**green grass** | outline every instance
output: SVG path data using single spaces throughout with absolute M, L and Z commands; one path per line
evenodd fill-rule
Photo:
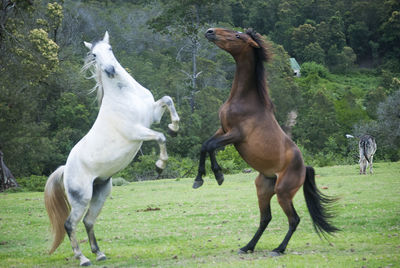
M 249 241 L 258 227 L 259 215 L 254 183 L 255 173 L 226 176 L 224 184 L 218 187 L 214 179 L 208 178 L 202 188 L 193 191 L 191 178 L 186 179 L 138 182 L 114 188 L 112 194 L 99 217 L 95 228 L 100 248 L 106 253 L 108 260 L 97 263 L 90 250 L 83 224 L 79 225 L 78 234 L 84 254 L 91 259 L 94 266 L 106 267 L 301 267 L 400 267 L 400 163 L 376 163 L 374 175 L 360 176 L 356 165 L 316 168 L 318 187 L 325 186 L 329 189 L 321 189 L 324 193 L 341 197 L 336 209 L 337 216 L 333 222 L 343 230 L 328 241 L 319 239 L 313 230 L 301 189 L 295 197 L 294 204 L 302 221 L 288 246 L 287 254 L 273 258 L 267 254 L 280 243 L 288 228 L 287 219 L 273 197 L 272 202 L 272 221 L 252 254 L 238 255 L 236 250 Z M 43 193 L 0 193 L 0 267 L 69 267 L 79 265 L 74 258 L 67 238 L 52 256 L 46 253 L 51 243 L 47 217 L 43 202 Z M 150 207 L 160 210 L 146 211 Z

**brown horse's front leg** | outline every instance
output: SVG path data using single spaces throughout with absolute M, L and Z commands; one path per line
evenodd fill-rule
M 202 177 L 205 173 L 205 160 L 207 152 L 210 154 L 211 166 L 217 181 L 220 186 L 224 179 L 222 174 L 221 169 L 216 160 L 215 155 L 215 150 L 219 148 L 239 141 L 240 140 L 240 136 L 238 131 L 231 131 L 225 134 L 221 128 L 210 138 L 205 142 L 204 142 L 201 149 L 198 173 L 194 182 L 193 187 L 194 189 L 198 188 L 202 185 L 204 181 Z
M 215 150 L 213 150 L 213 151 L 208 154 L 210 154 L 211 168 L 215 176 L 216 182 L 217 180 L 218 185 L 220 185 L 222 184 L 224 180 L 224 176 L 222 172 L 222 170 L 218 163 L 216 159 Z

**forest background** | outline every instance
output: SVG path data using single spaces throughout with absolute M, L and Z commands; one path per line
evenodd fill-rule
M 320 166 L 356 163 L 358 156 L 357 139 L 346 139 L 345 134 L 359 136 L 366 133 L 376 136 L 378 147 L 375 160 L 384 161 L 398 161 L 400 157 L 400 2 L 396 0 L 274 0 L 176 0 L 128 1 L 116 0 L 94 1 L 2 0 L 0 8 L 0 148 L 5 154 L 5 162 L 20 182 L 40 180 L 64 163 L 71 149 L 87 132 L 95 120 L 98 110 L 94 95 L 88 93 L 95 83 L 80 72 L 87 51 L 82 42 L 100 39 L 108 29 L 114 53 L 119 61 L 139 83 L 151 90 L 156 99 L 169 94 L 174 100 L 182 121 L 178 137 L 166 137 L 170 160 L 163 177 L 186 177 L 195 174 L 200 145 L 219 127 L 218 109 L 228 96 L 235 69 L 234 61 L 231 56 L 205 40 L 204 33 L 207 28 L 218 26 L 242 31 L 246 28 L 252 27 L 270 41 L 275 58 L 267 65 L 269 93 L 275 105 L 275 114 L 281 126 L 287 129 L 288 114 L 297 114 L 296 123 L 291 129 L 292 137 L 301 149 L 307 164 Z M 118 175 L 130 180 L 150 179 L 156 177 L 154 165 L 158 150 L 156 142 L 145 143 L 134 162 Z M 224 171 L 230 173 L 241 171 L 246 165 L 231 146 L 217 153 Z M 296 58 L 301 66 L 301 78 L 294 77 L 289 61 L 290 56 Z M 165 115 L 162 123 L 153 128 L 165 131 L 169 118 Z

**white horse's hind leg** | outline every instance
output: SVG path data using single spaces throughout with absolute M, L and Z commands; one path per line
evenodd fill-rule
M 83 220 L 88 236 L 91 247 L 92 252 L 96 254 L 96 260 L 99 261 L 106 259 L 105 253 L 101 252 L 98 246 L 94 233 L 94 224 L 96 219 L 100 213 L 106 199 L 109 194 L 110 194 L 112 186 L 111 179 L 97 183 L 93 184 L 93 193 L 92 198 L 90 202 L 89 208 Z
M 168 126 L 170 130 L 172 133 L 171 134 L 175 133 L 175 136 L 179 128 L 179 123 L 180 119 L 176 111 L 172 98 L 168 96 L 164 96 L 159 100 L 155 103 L 154 116 L 154 122 L 159 123 L 164 112 L 167 107 L 170 113 L 171 121 L 171 122 Z
M 135 127 L 136 131 L 135 136 L 133 136 L 133 140 L 146 141 L 155 140 L 159 143 L 160 153 L 158 161 L 156 163 L 157 171 L 160 173 L 166 166 L 166 161 L 168 160 L 168 156 L 166 146 L 166 139 L 163 133 L 158 132 L 148 128 L 139 125 Z
M 76 236 L 76 230 L 77 224 L 82 218 L 87 206 L 89 202 L 89 199 L 84 199 L 79 192 L 70 192 L 68 196 L 71 204 L 71 212 L 67 220 L 64 225 L 67 233 L 70 239 L 71 244 L 74 254 L 75 258 L 80 260 L 80 266 L 86 266 L 91 265 L 90 260 L 83 255 L 80 249 Z

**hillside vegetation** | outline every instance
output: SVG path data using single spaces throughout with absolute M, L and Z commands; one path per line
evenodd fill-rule
M 283 127 L 286 123 L 288 114 L 294 110 L 297 114 L 296 124 L 292 130 L 293 138 L 300 146 L 309 163 L 321 166 L 354 162 L 357 154 L 357 140 L 345 140 L 345 134 L 360 135 L 366 133 L 376 135 L 378 146 L 376 160 L 395 161 L 400 160 L 400 63 L 400 5 L 398 0 L 344 0 L 336 1 L 282 0 L 216 1 L 194 0 L 176 1 L 68 0 L 3 0 L 0 9 L 0 149 L 4 152 L 6 164 L 17 178 L 47 175 L 64 162 L 70 150 L 87 132 L 93 123 L 98 111 L 94 95 L 88 93 L 95 83 L 80 72 L 87 51 L 82 42 L 101 39 L 107 29 L 110 34 L 110 41 L 117 58 L 139 83 L 150 89 L 156 99 L 169 94 L 174 100 L 182 120 L 180 132 L 177 138 L 168 137 L 168 148 L 171 158 L 171 168 L 163 177 L 189 176 L 198 158 L 201 143 L 219 127 L 218 109 L 228 96 L 234 72 L 234 60 L 228 54 L 206 40 L 203 35 L 208 27 L 224 27 L 242 31 L 250 26 L 270 40 L 274 56 L 272 61 L 267 64 L 269 91 L 275 105 L 277 119 Z M 143 172 L 134 172 L 132 166 L 125 171 L 124 177 L 141 179 L 152 177 L 147 166 L 158 149 L 156 142 L 144 144 L 142 151 L 147 158 L 138 156 L 135 169 Z M 302 67 L 302 78 L 294 78 L 289 63 L 289 57 L 295 57 Z M 166 115 L 160 126 L 153 127 L 166 131 L 168 120 Z M 238 168 L 231 163 L 225 168 L 234 174 Z

